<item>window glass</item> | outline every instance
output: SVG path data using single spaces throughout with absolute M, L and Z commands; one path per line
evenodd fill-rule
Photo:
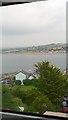
M 0 83 L 2 86 L 2 93 L 3 97 L 2 102 L 2 107 L 5 109 L 13 110 L 18 111 L 35 113 L 39 114 L 43 114 L 47 111 L 58 112 L 56 111 L 61 112 L 63 111 L 62 102 L 62 100 L 65 107 L 66 106 L 66 104 L 63 100 L 63 98 L 66 94 L 66 99 L 68 99 L 68 95 L 67 91 L 68 83 L 67 81 L 68 77 L 66 74 L 66 69 L 67 71 L 66 64 L 66 0 L 47 0 L 49 1 L 44 1 L 31 3 L 23 4 L 19 5 L 7 6 L 0 8 L 1 11 L 2 9 L 2 51 L 0 48 L 0 56 L 2 53 L 2 75 L 0 70 Z M 66 109 L 68 113 L 68 106 Z M 1 49 L 1 45 L 0 43 L 0 47 Z M 1 22 L 0 25 L 1 27 Z M 1 34 L 0 37 L 1 39 Z

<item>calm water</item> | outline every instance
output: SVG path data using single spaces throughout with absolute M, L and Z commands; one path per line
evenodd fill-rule
M 14 72 L 22 69 L 27 70 L 34 70 L 35 69 L 34 64 L 40 61 L 45 60 L 49 61 L 50 63 L 58 67 L 60 67 L 61 70 L 64 70 L 66 67 L 66 54 L 64 53 L 62 54 L 45 54 L 47 55 L 42 54 L 42 55 L 39 54 L 35 55 L 37 54 L 32 55 L 24 54 L 3 54 L 2 57 L 2 71 L 3 73 L 8 72 Z M 1 62 L 1 58 L 0 56 L 0 60 Z M 0 72 L 1 74 L 1 69 Z

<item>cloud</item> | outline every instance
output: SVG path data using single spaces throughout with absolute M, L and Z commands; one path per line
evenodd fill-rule
M 46 1 L 27 4 L 19 5 L 10 6 L 1 8 L 2 12 L 2 26 L 3 42 L 3 46 L 17 46 L 15 45 L 23 46 L 21 45 L 25 46 L 35 44 L 35 45 L 40 44 L 45 44 L 49 42 L 65 42 L 66 38 L 65 34 L 66 30 L 66 1 L 64 0 L 50 0 Z M 27 41 L 26 43 L 24 42 Z M 0 24 L 1 26 L 1 22 Z

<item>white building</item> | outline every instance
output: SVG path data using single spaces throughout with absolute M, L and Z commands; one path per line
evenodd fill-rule
M 21 72 L 17 73 L 15 76 L 15 80 L 21 80 L 21 84 L 23 84 L 23 80 L 26 80 L 27 76 L 25 73 Z

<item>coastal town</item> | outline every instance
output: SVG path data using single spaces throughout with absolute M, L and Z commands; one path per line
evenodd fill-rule
M 13 53 L 17 54 L 15 53 L 19 54 L 17 53 L 24 54 L 22 53 L 27 54 L 29 53 L 30 55 L 31 53 L 34 54 L 34 53 L 37 54 L 44 54 L 48 53 L 46 54 L 53 53 L 51 54 L 57 53 L 55 54 L 60 53 L 66 53 L 67 51 L 66 46 L 67 45 L 63 43 L 59 43 L 55 44 L 54 43 L 50 44 L 37 46 L 27 47 L 22 48 L 24 47 L 20 48 L 2 48 L 4 49 L 0 50 L 0 53 L 4 54 L 8 54 L 9 52 L 9 54 Z M 26 79 L 24 80 L 29 79 L 33 79 L 38 76 L 36 74 L 35 72 L 31 72 L 31 73 L 28 71 L 24 71 L 23 69 L 21 70 L 9 73 L 4 73 L 0 74 L 0 83 L 4 83 L 9 84 L 12 80 L 16 79 L 14 80 L 21 80 L 21 84 L 23 84 L 22 80 Z M 65 73 L 67 71 L 64 70 L 63 72 Z
M 35 46 L 26 47 L 14 48 L 2 48 L 4 49 L 0 50 L 0 53 L 5 53 L 3 54 L 8 53 L 63 53 L 67 52 L 66 44 L 62 43 L 58 43 L 56 44 L 52 43 L 52 44 L 43 45 Z

